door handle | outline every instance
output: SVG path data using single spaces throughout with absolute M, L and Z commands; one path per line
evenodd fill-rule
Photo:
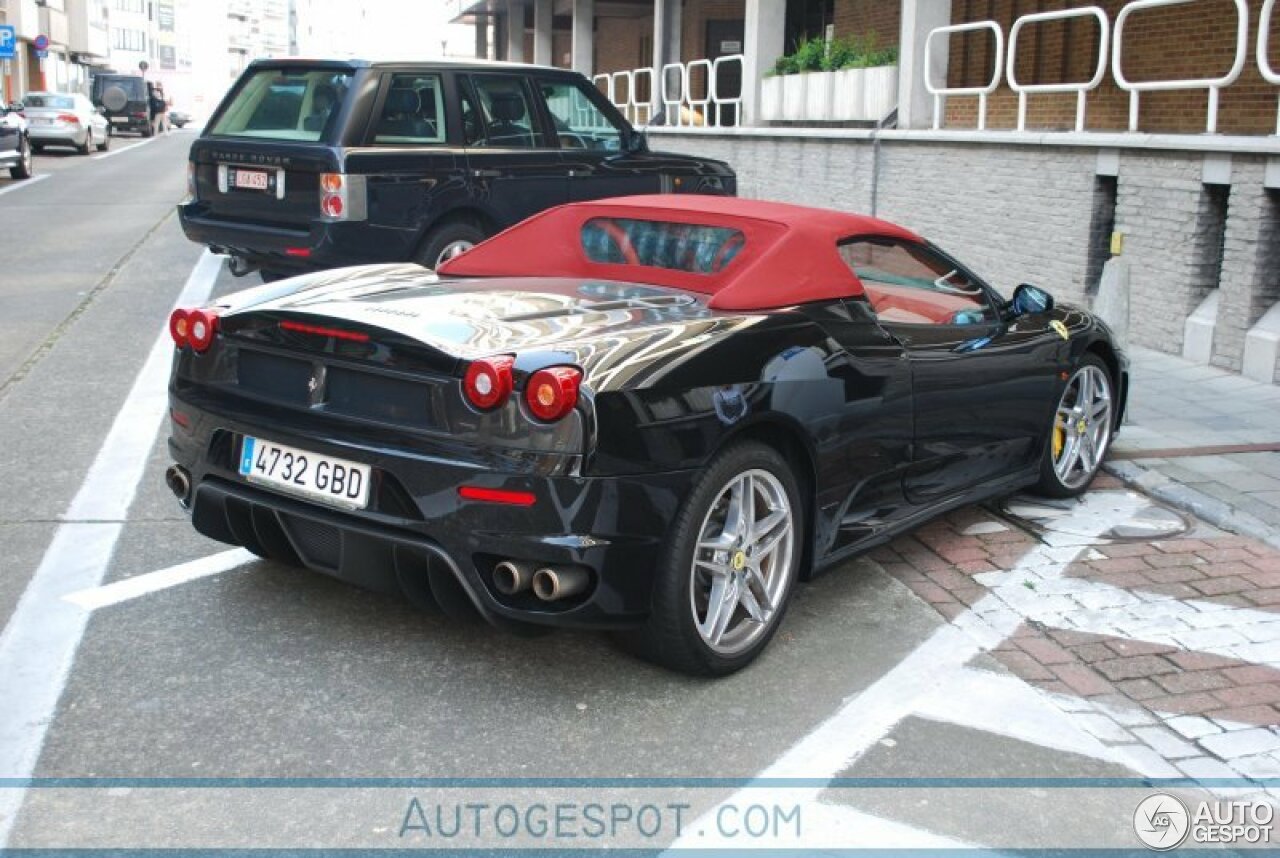
M 471 169 L 471 175 L 476 178 L 495 178 L 500 177 L 503 175 L 502 171 L 495 169 Z

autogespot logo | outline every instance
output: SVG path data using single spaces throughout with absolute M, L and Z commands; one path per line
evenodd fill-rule
M 1150 849 L 1162 851 L 1177 847 L 1186 839 L 1190 826 L 1190 815 L 1185 805 L 1176 797 L 1165 794 L 1154 794 L 1141 801 L 1134 812 L 1134 829 L 1140 840 Z

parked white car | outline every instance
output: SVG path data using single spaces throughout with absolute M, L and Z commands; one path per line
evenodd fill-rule
M 37 152 L 46 146 L 67 146 L 76 148 L 80 154 L 88 155 L 93 147 L 102 152 L 109 147 L 110 127 L 108 122 L 85 95 L 74 93 L 31 92 L 24 98 L 24 104 L 30 142 Z

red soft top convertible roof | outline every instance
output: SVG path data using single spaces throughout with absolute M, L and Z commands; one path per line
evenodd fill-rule
M 526 220 L 439 266 L 439 274 L 456 277 L 542 276 L 604 279 L 670 287 L 712 295 L 708 306 L 721 310 L 753 311 L 863 294 L 862 284 L 838 253 L 837 242 L 851 237 L 873 235 L 920 242 L 916 234 L 883 220 L 837 211 L 786 204 L 707 195 L 645 195 L 575 203 L 547 210 Z M 587 256 L 582 243 L 582 227 L 592 218 L 622 218 L 725 227 L 742 231 L 746 242 L 736 258 L 719 272 L 704 274 L 644 265 L 591 261 Z

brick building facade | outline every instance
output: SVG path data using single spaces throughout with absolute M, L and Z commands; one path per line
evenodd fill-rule
M 1097 290 L 1117 232 L 1129 281 L 1131 341 L 1280 382 L 1280 354 L 1267 320 L 1280 317 L 1280 138 L 1275 135 L 1280 86 L 1266 81 L 1255 58 L 1264 0 L 1246 0 L 1249 26 L 1240 77 L 1220 92 L 1216 134 L 1205 134 L 1208 97 L 1204 89 L 1142 93 L 1136 134 L 1129 134 L 1130 95 L 1117 85 L 1107 52 L 1101 84 L 1087 95 L 1084 131 L 1075 134 L 1076 96 L 1072 93 L 1030 95 L 1025 134 L 1015 134 L 1019 101 L 1002 69 L 1000 85 L 987 101 L 986 131 L 977 131 L 976 96 L 947 96 L 940 130 L 930 130 L 934 103 L 925 81 L 952 87 L 979 86 L 991 78 L 995 49 L 990 32 L 931 36 L 939 27 L 985 20 L 998 25 L 1007 43 L 1015 21 L 1025 15 L 1088 6 L 1081 0 L 596 0 L 591 27 L 591 63 L 570 55 L 567 10 L 590 8 L 593 0 L 470 0 L 491 10 L 544 4 L 544 19 L 559 23 L 554 61 L 600 74 L 705 58 L 715 42 L 743 22 L 743 128 L 650 128 L 655 147 L 724 158 L 738 171 L 740 194 L 877 214 L 923 232 L 964 257 L 1007 293 L 1022 280 L 1040 283 L 1066 302 L 1088 304 Z M 747 101 L 777 57 L 804 36 L 864 37 L 874 32 L 877 44 L 898 46 L 896 118 L 884 130 L 789 121 L 770 128 Z M 1236 4 L 1231 0 L 1190 0 L 1182 5 L 1131 12 L 1124 26 L 1122 70 L 1131 81 L 1211 78 L 1226 73 L 1236 55 Z M 1025 24 L 1013 72 L 1025 84 L 1086 81 L 1098 66 L 1100 47 L 1096 18 Z M 1270 66 L 1280 68 L 1280 14 L 1268 25 Z M 1111 34 L 1128 0 L 1098 0 Z M 935 67 L 925 74 L 925 45 L 932 39 Z M 700 71 L 690 83 L 699 97 L 707 91 Z

